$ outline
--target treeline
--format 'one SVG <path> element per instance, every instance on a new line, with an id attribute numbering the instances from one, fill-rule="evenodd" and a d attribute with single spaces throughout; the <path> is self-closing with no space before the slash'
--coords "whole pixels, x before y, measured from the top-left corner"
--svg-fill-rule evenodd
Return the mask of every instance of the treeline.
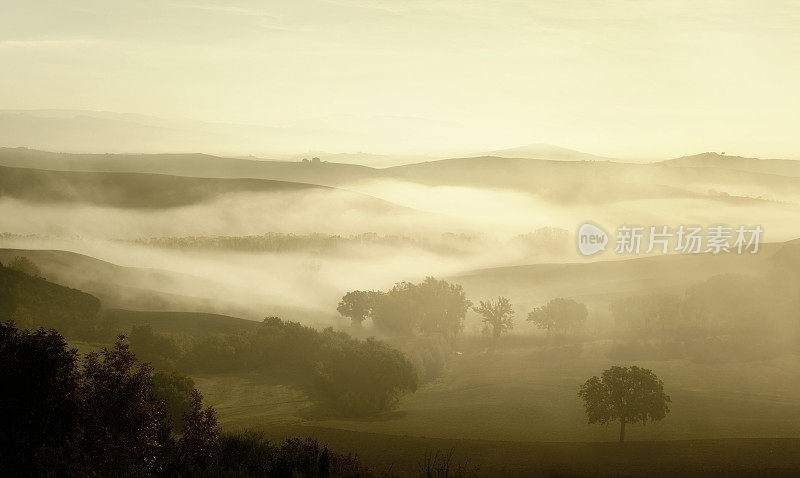
<path id="1" fill-rule="evenodd" d="M 154 333 L 150 326 L 135 326 L 131 333 L 131 346 L 141 358 L 159 367 L 175 369 L 192 374 L 199 373 L 216 374 L 242 372 L 257 372 L 280 378 L 286 383 L 300 388 L 316 401 L 338 414 L 353 415 L 366 415 L 393 409 L 403 394 L 415 391 L 418 385 L 417 370 L 404 354 L 385 343 L 371 338 L 360 340 L 329 328 L 322 331 L 270 316 L 253 332 L 225 335 L 211 335 L 192 341 L 184 349 L 170 336 Z"/>
<path id="2" fill-rule="evenodd" d="M 270 232 L 262 235 L 234 236 L 199 236 L 143 238 L 131 242 L 151 247 L 175 249 L 220 250 L 256 252 L 306 252 L 319 253 L 336 252 L 350 246 L 376 245 L 398 247 L 415 247 L 437 253 L 450 254 L 463 252 L 480 240 L 479 236 L 464 234 L 444 233 L 438 238 L 418 238 L 394 235 L 380 235 L 372 232 L 346 236 L 319 233 L 301 234 L 287 234 Z"/>
<path id="3" fill-rule="evenodd" d="M 629 358 L 643 356 L 670 358 L 687 357 L 701 361 L 766 358 L 796 345 L 800 336 L 800 323 L 797 319 L 800 314 L 800 245 L 789 244 L 775 254 L 772 265 L 763 277 L 732 273 L 714 276 L 705 281 L 689 286 L 683 295 L 658 293 L 622 298 L 610 304 L 609 310 L 614 322 L 616 338 L 622 340 L 611 353 L 617 358 Z"/>
<path id="4" fill-rule="evenodd" d="M 271 443 L 259 432 L 220 433 L 214 408 L 203 406 L 202 397 L 190 378 L 174 373 L 154 372 L 148 364 L 138 361 L 122 335 L 112 347 L 79 358 L 75 349 L 69 349 L 63 336 L 54 330 L 18 329 L 13 322 L 2 322 L 0 326 L 0 417 L 0 475 L 5 476 L 243 476 L 352 477 L 373 475 L 355 456 L 337 454 L 313 440 L 289 439 L 279 445 Z"/>
<path id="5" fill-rule="evenodd" d="M 139 245 L 169 249 L 242 251 L 247 252 L 298 252 L 327 253 L 338 252 L 354 246 L 375 245 L 391 247 L 413 247 L 441 254 L 459 254 L 469 252 L 479 246 L 487 246 L 488 239 L 484 235 L 461 233 L 443 233 L 437 237 L 422 236 L 382 235 L 372 232 L 344 236 L 319 233 L 299 234 L 270 232 L 262 235 L 232 236 L 194 236 L 141 238 L 130 242 Z M 571 239 L 569 231 L 560 228 L 544 227 L 528 233 L 515 236 L 508 242 L 513 246 L 523 248 L 530 253 L 560 256 L 566 255 Z"/>
<path id="6" fill-rule="evenodd" d="M 476 307 L 466 296 L 462 286 L 428 277 L 420 283 L 400 282 L 387 292 L 354 290 L 344 294 L 336 309 L 342 316 L 350 318 L 354 327 L 359 328 L 365 320 L 370 319 L 377 330 L 390 335 L 440 337 L 451 340 L 463 330 L 466 312 L 471 309 L 481 317 L 486 334 L 497 337 L 513 328 L 515 311 L 509 299 L 501 296 L 494 300 L 480 301 Z M 550 333 L 564 333 L 579 329 L 585 322 L 589 312 L 585 305 L 569 298 L 555 298 L 542 306 L 537 307 L 528 314 L 527 320 Z"/>

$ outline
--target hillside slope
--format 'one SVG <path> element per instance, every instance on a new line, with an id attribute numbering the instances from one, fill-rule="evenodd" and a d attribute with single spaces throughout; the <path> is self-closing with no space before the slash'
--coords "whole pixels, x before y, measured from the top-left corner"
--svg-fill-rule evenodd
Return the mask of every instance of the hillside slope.
<path id="1" fill-rule="evenodd" d="M 708 167 L 746 171 L 780 175 L 796 177 L 800 177 L 800 161 L 795 160 L 777 159 L 763 159 L 723 155 L 713 152 L 708 152 L 695 155 L 687 156 L 663 161 L 660 163 L 670 166 L 693 167 Z"/>
<path id="2" fill-rule="evenodd" d="M 10 167 L 65 171 L 148 173 L 207 178 L 242 178 L 265 179 L 326 185 L 335 185 L 344 182 L 373 177 L 379 174 L 378 170 L 360 165 L 321 162 L 317 163 L 303 163 L 299 161 L 283 161 L 224 157 L 198 153 L 176 154 L 81 154 L 59 153 L 22 148 L 0 148 L 0 164 Z"/>

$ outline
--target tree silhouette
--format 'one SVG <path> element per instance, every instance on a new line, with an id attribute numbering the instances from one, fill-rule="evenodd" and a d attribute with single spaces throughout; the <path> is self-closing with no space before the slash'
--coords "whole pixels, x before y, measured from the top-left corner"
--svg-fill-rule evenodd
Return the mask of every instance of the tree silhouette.
<path id="1" fill-rule="evenodd" d="M 577 396 L 583 399 L 589 423 L 599 423 L 603 424 L 613 421 L 620 421 L 619 441 L 624 442 L 626 424 L 662 420 L 669 411 L 670 397 L 664 393 L 663 382 L 650 370 L 635 366 L 625 367 L 614 366 L 602 373 L 601 377 L 593 376 L 581 386 Z"/>
<path id="2" fill-rule="evenodd" d="M 492 336 L 496 339 L 503 333 L 513 328 L 514 323 L 513 318 L 515 313 L 508 298 L 500 296 L 496 301 L 489 300 L 487 301 L 480 301 L 479 306 L 472 309 L 481 316 L 486 332 L 491 327 Z"/>
<path id="3" fill-rule="evenodd" d="M 48 474 L 57 475 L 64 473 L 66 451 L 62 444 L 73 442 L 77 436 L 76 426 L 78 422 L 80 410 L 78 387 L 78 351 L 68 348 L 65 338 L 53 330 L 18 330 L 13 322 L 0 322 L 0 404 L 0 476 L 44 475 Z"/>
<path id="4" fill-rule="evenodd" d="M 527 320 L 534 323 L 538 327 L 546 330 L 548 335 L 555 331 L 565 332 L 570 329 L 583 324 L 588 316 L 588 310 L 584 304 L 568 298 L 556 298 L 551 300 L 543 306 L 536 308 L 528 314 Z"/>
<path id="5" fill-rule="evenodd" d="M 367 319 L 370 315 L 374 306 L 377 293 L 372 291 L 368 292 L 359 290 L 355 290 L 349 292 L 344 295 L 338 305 L 337 310 L 342 316 L 350 318 L 354 327 L 361 327 L 363 321 Z"/>
<path id="6" fill-rule="evenodd" d="M 418 284 L 407 282 L 399 282 L 390 290 L 377 296 L 373 309 L 373 322 L 378 329 L 399 335 L 439 335 L 451 339 L 463 330 L 463 322 L 466 312 L 472 304 L 466 297 L 462 286 L 428 276 L 424 281 Z"/>

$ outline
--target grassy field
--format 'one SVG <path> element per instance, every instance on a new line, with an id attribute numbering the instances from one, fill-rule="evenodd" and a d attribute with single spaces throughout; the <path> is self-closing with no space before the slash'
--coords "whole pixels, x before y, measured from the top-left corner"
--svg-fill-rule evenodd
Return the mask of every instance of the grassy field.
<path id="1" fill-rule="evenodd" d="M 661 423 L 628 426 L 626 445 L 616 444 L 617 426 L 588 425 L 576 392 L 582 381 L 615 363 L 606 357 L 610 343 L 594 342 L 579 346 L 534 345 L 511 340 L 494 350 L 475 347 L 452 359 L 444 376 L 403 399 L 397 410 L 365 420 L 315 416 L 310 403 L 299 392 L 250 376 L 229 377 L 197 376 L 198 387 L 217 409 L 224 429 L 260 428 L 276 440 L 286 436 L 313 436 L 337 449 L 355 451 L 379 470 L 390 465 L 396 473 L 412 474 L 426 451 L 454 449 L 455 459 L 479 465 L 485 474 L 526 475 L 533 471 L 547 475 L 561 469 L 564 476 L 587 473 L 636 476 L 661 469 L 680 476 L 681 471 L 748 473 L 747 464 L 763 468 L 800 467 L 800 387 L 793 381 L 800 361 L 797 355 L 785 355 L 759 361 L 709 364 L 680 360 L 636 363 L 654 370 L 662 378 L 673 401 L 670 414 Z"/>

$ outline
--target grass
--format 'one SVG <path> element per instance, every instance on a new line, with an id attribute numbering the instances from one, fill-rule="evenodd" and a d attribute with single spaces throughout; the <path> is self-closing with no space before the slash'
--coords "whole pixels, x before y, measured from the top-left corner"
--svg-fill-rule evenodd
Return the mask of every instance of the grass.
<path id="1" fill-rule="evenodd" d="M 511 341 L 494 352 L 476 348 L 452 359 L 444 376 L 403 399 L 398 409 L 367 420 L 309 416 L 310 404 L 299 392 L 248 376 L 228 377 L 208 376 L 198 378 L 198 387 L 218 410 L 223 428 L 259 428 L 275 439 L 291 436 L 312 436 L 338 450 L 355 451 L 379 471 L 390 466 L 395 473 L 414 474 L 425 453 L 454 451 L 453 462 L 480 466 L 481 475 L 548 475 L 558 471 L 564 476 L 591 474 L 639 477 L 642 473 L 746 475 L 754 471 L 782 473 L 785 468 L 800 470 L 800 389 L 793 378 L 800 365 L 798 355 L 785 355 L 762 361 L 704 364 L 681 360 L 636 363 L 652 369 L 662 378 L 673 401 L 671 412 L 663 422 L 627 427 L 628 444 L 616 444 L 617 425 L 587 425 L 576 391 L 582 381 L 615 363 L 605 357 L 610 344 L 596 341 L 582 347 L 534 345 Z"/>

